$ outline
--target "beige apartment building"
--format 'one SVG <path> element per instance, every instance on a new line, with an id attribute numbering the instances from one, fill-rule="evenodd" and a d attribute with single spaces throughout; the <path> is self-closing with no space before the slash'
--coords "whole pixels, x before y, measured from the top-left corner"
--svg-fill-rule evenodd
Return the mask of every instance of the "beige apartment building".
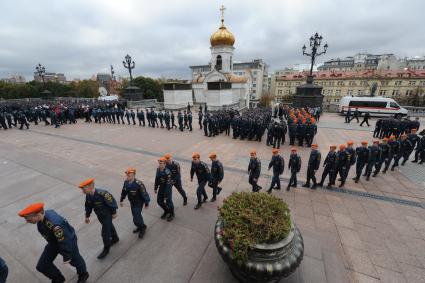
<path id="1" fill-rule="evenodd" d="M 377 88 L 375 95 L 394 98 L 394 99 L 407 97 L 417 93 L 423 97 L 425 93 L 425 70 L 420 70 L 404 69 L 402 70 L 373 70 L 351 71 L 319 71 L 313 73 L 314 79 L 314 83 L 323 87 L 322 93 L 324 96 L 324 104 L 337 104 L 342 96 L 362 96 L 369 95 L 372 87 L 376 82 Z M 296 87 L 305 83 L 307 74 L 306 72 L 297 72 L 274 77 L 274 94 L 276 98 L 276 102 L 282 102 L 286 100 L 284 96 L 293 96 L 296 92 Z"/>

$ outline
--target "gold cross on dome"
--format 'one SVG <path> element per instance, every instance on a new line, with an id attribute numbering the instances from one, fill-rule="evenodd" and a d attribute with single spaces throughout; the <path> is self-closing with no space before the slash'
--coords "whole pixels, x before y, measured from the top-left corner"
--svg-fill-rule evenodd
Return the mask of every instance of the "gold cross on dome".
<path id="1" fill-rule="evenodd" d="M 219 9 L 221 12 L 221 21 L 223 25 L 224 22 L 224 12 L 226 8 L 225 9 L 224 5 L 221 5 L 220 9 Z"/>

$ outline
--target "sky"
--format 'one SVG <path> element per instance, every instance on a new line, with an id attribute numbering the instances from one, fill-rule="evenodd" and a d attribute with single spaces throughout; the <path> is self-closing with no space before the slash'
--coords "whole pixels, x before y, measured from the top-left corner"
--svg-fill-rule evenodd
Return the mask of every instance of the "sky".
<path id="1" fill-rule="evenodd" d="M 308 63 L 309 58 L 302 56 L 301 48 L 316 31 L 320 33 L 329 46 L 327 53 L 318 58 L 319 63 L 332 58 L 349 56 L 359 52 L 378 53 L 392 53 L 401 57 L 425 56 L 425 33 L 423 33 L 425 1 L 419 0 L 264 0 L 215 1 L 210 0 L 59 0 L 0 0 L 0 78 L 15 74 L 21 74 L 31 80 L 35 67 L 39 63 L 45 66 L 47 72 L 65 73 L 68 80 L 89 78 L 94 74 L 108 72 L 112 63 L 118 76 L 127 76 L 129 72 L 123 67 L 122 60 L 129 53 L 137 64 L 132 74 L 155 77 L 178 78 L 190 78 L 189 66 L 207 64 L 210 58 L 209 37 L 220 25 L 220 6 L 225 5 L 225 25 L 236 37 L 234 56 L 234 61 L 250 61 L 257 58 L 263 59 L 272 71 L 296 64 Z"/>

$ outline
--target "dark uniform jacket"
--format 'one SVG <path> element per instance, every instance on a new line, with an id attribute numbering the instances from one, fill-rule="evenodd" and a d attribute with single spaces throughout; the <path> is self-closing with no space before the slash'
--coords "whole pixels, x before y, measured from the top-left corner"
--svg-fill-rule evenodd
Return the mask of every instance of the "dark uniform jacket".
<path id="1" fill-rule="evenodd" d="M 64 262 L 71 260 L 72 256 L 73 243 L 76 236 L 74 228 L 69 224 L 67 220 L 58 214 L 53 210 L 46 210 L 43 221 L 37 223 L 37 228 L 40 234 L 46 239 L 48 243 L 53 244 L 57 247 L 59 252 L 63 257 Z"/>
<path id="2" fill-rule="evenodd" d="M 198 183 L 207 182 L 211 181 L 210 180 L 210 171 L 207 164 L 201 161 L 199 164 L 195 164 L 193 161 L 192 164 L 190 174 L 191 178 L 193 178 L 195 172 L 198 180 Z"/>
<path id="3" fill-rule="evenodd" d="M 122 201 L 128 196 L 129 202 L 130 200 L 131 205 L 137 205 L 144 204 L 148 205 L 150 201 L 150 198 L 145 186 L 141 180 L 135 179 L 131 184 L 127 179 L 124 183 L 121 194 L 120 202 L 124 202 Z"/>
<path id="4" fill-rule="evenodd" d="M 369 159 L 368 163 L 374 164 L 380 160 L 382 152 L 380 147 L 376 145 L 371 145 L 373 146 L 369 146 L 369 153 L 370 151 Z"/>
<path id="5" fill-rule="evenodd" d="M 308 167 L 314 169 L 314 170 L 318 170 L 320 166 L 321 158 L 321 153 L 317 150 L 312 150 L 310 154 L 309 160 L 308 163 Z"/>
<path id="6" fill-rule="evenodd" d="M 171 173 L 171 177 L 173 182 L 174 183 L 179 180 L 181 179 L 181 171 L 179 163 L 173 160 L 171 163 L 172 164 L 166 164 L 166 168 L 168 168 L 169 169 Z"/>
<path id="7" fill-rule="evenodd" d="M 288 168 L 289 170 L 290 168 L 291 172 L 294 172 L 298 173 L 300 171 L 301 167 L 301 159 L 299 155 L 297 154 L 291 154 L 289 159 Z"/>
<path id="8" fill-rule="evenodd" d="M 331 169 L 335 169 L 336 163 L 336 152 L 329 152 L 326 157 L 324 161 L 324 166 L 327 168 Z"/>
<path id="9" fill-rule="evenodd" d="M 223 166 L 221 162 L 217 160 L 213 161 L 212 160 L 211 169 L 211 181 L 220 183 L 223 179 L 224 177 L 224 173 Z"/>
<path id="10" fill-rule="evenodd" d="M 348 147 L 347 146 L 346 151 L 349 155 L 350 161 L 350 166 L 354 165 L 356 162 L 356 150 L 352 147 Z"/>
<path id="11" fill-rule="evenodd" d="M 370 152 L 368 148 L 362 147 L 357 147 L 356 150 L 357 159 L 357 163 L 364 164 L 368 163 L 369 159 Z"/>
<path id="12" fill-rule="evenodd" d="M 165 168 L 161 171 L 158 167 L 157 169 L 155 181 L 155 184 L 154 188 L 156 192 L 158 189 L 171 189 L 172 183 L 172 177 L 171 172 L 169 169 Z"/>
<path id="13" fill-rule="evenodd" d="M 258 179 L 261 173 L 261 161 L 256 158 L 251 158 L 250 161 L 248 168 L 248 172 L 250 176 L 255 177 L 253 178 Z"/>
<path id="14" fill-rule="evenodd" d="M 268 170 L 269 169 L 273 167 L 273 174 L 275 175 L 279 175 L 283 173 L 284 169 L 284 158 L 279 155 L 275 156 L 272 156 L 272 158 L 269 164 Z"/>
<path id="15" fill-rule="evenodd" d="M 391 152 L 391 148 L 388 143 L 384 144 L 385 143 L 381 143 L 379 146 L 381 149 L 381 160 L 384 160 L 390 156 Z"/>
<path id="16" fill-rule="evenodd" d="M 93 210 L 99 219 L 102 219 L 106 215 L 111 215 L 115 214 L 118 207 L 116 201 L 112 195 L 108 191 L 101 189 L 96 188 L 94 195 L 87 194 L 86 197 L 85 207 L 86 213 L 86 218 L 90 217 L 91 213 Z"/>
<path id="17" fill-rule="evenodd" d="M 345 150 L 341 151 L 338 151 L 336 155 L 336 166 L 339 168 L 348 168 L 346 167 L 350 166 L 350 154 Z"/>

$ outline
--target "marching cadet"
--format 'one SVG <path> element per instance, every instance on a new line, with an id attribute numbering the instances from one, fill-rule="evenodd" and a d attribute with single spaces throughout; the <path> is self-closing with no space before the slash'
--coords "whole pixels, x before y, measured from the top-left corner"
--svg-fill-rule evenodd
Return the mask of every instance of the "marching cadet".
<path id="1" fill-rule="evenodd" d="M 417 134 L 417 129 L 415 128 L 414 127 L 408 135 L 407 134 L 407 139 L 411 142 L 412 146 L 408 153 L 406 154 L 407 156 L 406 160 L 408 160 L 411 154 L 415 148 L 420 139 L 420 138 Z M 401 164 L 404 165 L 405 161 Z"/>
<path id="2" fill-rule="evenodd" d="M 369 158 L 366 170 L 366 180 L 368 181 L 370 180 L 370 176 L 374 167 L 376 168 L 377 164 L 380 162 L 381 158 L 382 150 L 381 152 L 381 147 L 379 147 L 379 140 L 374 140 L 372 146 L 369 146 Z M 376 175 L 374 174 L 373 176 L 375 177 Z"/>
<path id="3" fill-rule="evenodd" d="M 295 143 L 296 134 L 297 130 L 297 119 L 294 119 L 289 125 L 289 131 L 290 145 L 294 145 Z"/>
<path id="4" fill-rule="evenodd" d="M 178 120 L 179 127 L 180 131 L 183 131 L 184 127 L 183 126 L 183 116 L 181 112 L 179 111 L 177 116 Z"/>
<path id="5" fill-rule="evenodd" d="M 118 236 L 115 228 L 112 222 L 117 216 L 117 211 L 118 207 L 116 201 L 112 195 L 108 191 L 101 189 L 95 188 L 94 179 L 90 178 L 80 183 L 79 187 L 86 196 L 85 207 L 85 223 L 88 224 L 90 223 L 90 216 L 93 210 L 102 226 L 101 234 L 102 236 L 104 247 L 103 251 L 98 255 L 97 259 L 102 259 L 106 257 L 110 250 L 110 247 L 119 241 L 119 237 Z"/>
<path id="6" fill-rule="evenodd" d="M 385 165 L 383 173 L 385 173 L 389 166 L 389 164 L 391 161 L 390 157 L 391 155 L 391 149 L 388 143 L 388 138 L 384 137 L 386 138 L 383 138 L 383 142 L 379 144 L 379 146 L 381 150 L 381 154 L 380 158 L 376 164 L 375 165 L 375 170 L 373 174 L 373 178 L 374 176 L 375 178 L 380 171 L 382 167 L 382 164 L 386 164 Z"/>
<path id="7" fill-rule="evenodd" d="M 127 196 L 129 200 L 131 208 L 131 212 L 133 217 L 133 222 L 136 227 L 133 231 L 133 233 L 139 233 L 139 238 L 143 238 L 147 227 L 144 222 L 142 214 L 143 205 L 147 209 L 149 206 L 150 198 L 145 186 L 141 180 L 135 178 L 136 170 L 135 168 L 129 168 L 125 171 L 126 177 L 123 186 L 120 199 L 120 206 L 123 207 L 124 206 L 123 202 Z"/>
<path id="8" fill-rule="evenodd" d="M 329 180 L 328 184 L 326 188 L 328 189 L 332 188 L 332 185 L 334 185 L 333 181 L 335 180 L 334 176 L 336 173 L 336 154 L 335 149 L 336 151 L 336 145 L 330 145 L 330 150 L 326 157 L 324 161 L 323 167 L 325 167 L 324 171 L 323 171 L 321 180 L 319 184 L 317 184 L 321 187 L 323 187 L 324 182 L 325 178 L 329 175 L 328 180 Z"/>
<path id="9" fill-rule="evenodd" d="M 349 172 L 351 168 L 356 162 L 356 152 L 354 148 L 353 147 L 354 142 L 350 140 L 350 141 L 347 142 L 347 145 L 346 150 L 349 155 L 350 163 L 347 169 L 346 173 L 346 177 L 348 177 L 349 173 Z"/>
<path id="10" fill-rule="evenodd" d="M 257 150 L 251 150 L 250 152 L 250 156 L 251 156 L 248 168 L 249 180 L 249 184 L 253 185 L 252 186 L 252 192 L 256 192 L 261 191 L 262 187 L 258 185 L 258 180 L 260 176 L 261 172 L 261 161 L 257 158 L 256 151 Z"/>
<path id="11" fill-rule="evenodd" d="M 164 116 L 162 111 L 159 111 L 159 112 L 157 116 L 160 121 L 160 125 L 162 125 L 159 127 L 164 128 L 163 121 Z"/>
<path id="12" fill-rule="evenodd" d="M 302 186 L 308 188 L 310 187 L 310 180 L 312 180 L 313 184 L 311 188 L 312 189 L 316 189 L 317 187 L 316 177 L 315 174 L 318 169 L 319 169 L 321 160 L 321 154 L 318 150 L 318 145 L 316 144 L 312 144 L 311 147 L 312 149 L 310 153 L 307 170 L 307 178 L 306 183 Z"/>
<path id="13" fill-rule="evenodd" d="M 172 159 L 172 155 L 171 154 L 167 154 L 163 156 L 166 160 L 166 167 L 170 170 L 171 174 L 172 186 L 174 186 L 178 191 L 183 198 L 183 205 L 186 206 L 187 204 L 187 196 L 185 191 L 182 186 L 181 177 L 181 171 L 180 166 L 178 162 Z"/>
<path id="14" fill-rule="evenodd" d="M 133 110 L 131 110 L 130 113 L 131 118 L 134 126 L 135 124 L 136 126 L 135 118 L 135 114 Z"/>
<path id="15" fill-rule="evenodd" d="M 173 112 L 172 110 L 170 115 L 171 117 L 171 127 L 172 129 L 177 128 L 177 127 L 174 122 L 175 120 L 175 116 Z"/>
<path id="16" fill-rule="evenodd" d="M 202 121 L 203 115 L 202 108 L 198 113 L 198 123 L 199 125 L 201 131 L 202 129 Z"/>
<path id="17" fill-rule="evenodd" d="M 417 163 L 420 157 L 421 161 L 418 163 L 421 164 L 425 161 L 424 159 L 425 153 L 425 135 L 422 135 L 422 136 L 418 142 L 416 147 L 415 154 L 415 159 L 411 162 L 416 163 Z"/>
<path id="18" fill-rule="evenodd" d="M 8 275 L 8 267 L 4 260 L 0 257 L 0 283 L 5 283 Z"/>
<path id="19" fill-rule="evenodd" d="M 191 111 L 188 111 L 188 126 L 190 131 L 194 130 L 193 129 L 192 126 L 192 122 L 193 118 L 192 113 Z"/>
<path id="20" fill-rule="evenodd" d="M 188 115 L 186 111 L 183 112 L 184 126 L 185 130 L 186 128 L 189 129 L 188 120 Z"/>
<path id="21" fill-rule="evenodd" d="M 201 161 L 200 158 L 200 154 L 198 153 L 193 153 L 192 156 L 192 162 L 190 174 L 191 180 L 192 183 L 195 172 L 198 180 L 198 185 L 196 193 L 197 193 L 197 198 L 198 202 L 194 208 L 195 209 L 199 209 L 202 205 L 208 198 L 208 196 L 206 192 L 205 187 L 210 181 L 211 180 L 210 171 L 207 164 Z"/>
<path id="22" fill-rule="evenodd" d="M 336 171 L 333 177 L 332 183 L 335 184 L 335 180 L 338 174 L 340 175 L 340 179 L 341 183 L 340 183 L 339 187 L 344 187 L 348 172 L 348 169 L 350 165 L 350 155 L 346 150 L 346 145 L 342 143 L 339 147 L 339 150 L 336 155 Z"/>
<path id="23" fill-rule="evenodd" d="M 400 148 L 400 144 L 398 140 L 397 142 L 395 135 L 391 135 L 388 143 L 390 147 L 390 164 L 393 159 L 394 159 L 394 164 L 396 161 L 396 159 L 399 153 Z M 385 168 L 383 172 L 385 174 L 388 168 Z M 394 165 L 391 169 L 391 171 L 394 171 Z"/>
<path id="24" fill-rule="evenodd" d="M 170 119 L 170 115 L 168 111 L 169 110 L 166 110 L 164 116 L 164 120 L 167 130 L 170 130 L 171 128 Z"/>
<path id="25" fill-rule="evenodd" d="M 361 146 L 356 148 L 356 154 L 357 158 L 356 165 L 356 175 L 353 179 L 357 184 L 359 180 L 361 175 L 364 168 L 367 164 L 369 160 L 369 156 L 370 152 L 367 146 L 368 146 L 368 142 L 366 141 L 361 141 Z M 365 175 L 366 177 L 366 171 L 365 173 L 364 177 Z"/>
<path id="26" fill-rule="evenodd" d="M 273 148 L 272 151 L 272 157 L 268 167 L 268 171 L 269 170 L 273 167 L 273 173 L 272 180 L 270 186 L 270 188 L 266 191 L 270 194 L 272 192 L 272 188 L 273 189 L 281 190 L 280 179 L 280 175 L 283 174 L 284 170 L 284 158 L 279 155 L 279 151 L 277 148 Z"/>
<path id="27" fill-rule="evenodd" d="M 210 201 L 212 202 L 216 201 L 216 196 L 220 194 L 222 188 L 218 186 L 220 184 L 224 177 L 224 172 L 222 163 L 217 159 L 217 157 L 216 153 L 212 152 L 213 153 L 210 153 L 209 157 L 212 162 L 211 167 L 211 179 L 209 185 L 213 190 L 213 196 Z"/>
<path id="28" fill-rule="evenodd" d="M 128 125 L 130 125 L 130 117 L 131 115 L 129 110 L 126 110 L 125 115 Z"/>
<path id="29" fill-rule="evenodd" d="M 297 150 L 296 148 L 292 148 L 291 151 L 291 153 L 288 164 L 288 168 L 291 172 L 291 176 L 289 182 L 287 186 L 287 191 L 289 191 L 291 186 L 293 187 L 297 187 L 297 172 L 298 174 L 301 168 L 301 157 L 297 154 Z"/>
<path id="30" fill-rule="evenodd" d="M 406 134 L 402 134 L 399 142 L 400 146 L 398 154 L 395 159 L 395 162 L 393 163 L 392 170 L 396 167 L 398 166 L 399 161 L 403 156 L 402 167 L 408 159 L 410 154 L 413 149 L 413 147 L 411 141 L 408 139 Z"/>
<path id="31" fill-rule="evenodd" d="M 27 223 L 36 224 L 39 232 L 47 241 L 47 244 L 37 264 L 36 269 L 50 279 L 54 283 L 60 283 L 65 282 L 65 278 L 56 266 L 55 267 L 54 261 L 58 254 L 62 255 L 64 264 L 69 264 L 75 267 L 77 271 L 79 283 L 86 282 L 89 276 L 87 271 L 85 262 L 80 253 L 78 248 L 77 237 L 74 228 L 70 225 L 66 219 L 53 210 L 44 210 L 44 203 L 35 203 L 28 206 L 17 214 L 21 217 L 24 217 Z"/>
<path id="32" fill-rule="evenodd" d="M 166 159 L 162 156 L 158 161 L 158 166 L 156 174 L 154 190 L 157 195 L 157 203 L 164 211 L 160 219 L 165 219 L 169 222 L 173 220 L 175 216 L 174 211 L 174 207 L 172 199 L 172 181 L 171 177 L 172 177 L 170 170 L 166 168 Z"/>
<path id="33" fill-rule="evenodd" d="M 203 122 L 202 122 L 204 130 L 204 136 L 209 136 L 208 132 L 209 116 L 209 115 L 206 111 L 205 114 L 203 118 Z"/>

